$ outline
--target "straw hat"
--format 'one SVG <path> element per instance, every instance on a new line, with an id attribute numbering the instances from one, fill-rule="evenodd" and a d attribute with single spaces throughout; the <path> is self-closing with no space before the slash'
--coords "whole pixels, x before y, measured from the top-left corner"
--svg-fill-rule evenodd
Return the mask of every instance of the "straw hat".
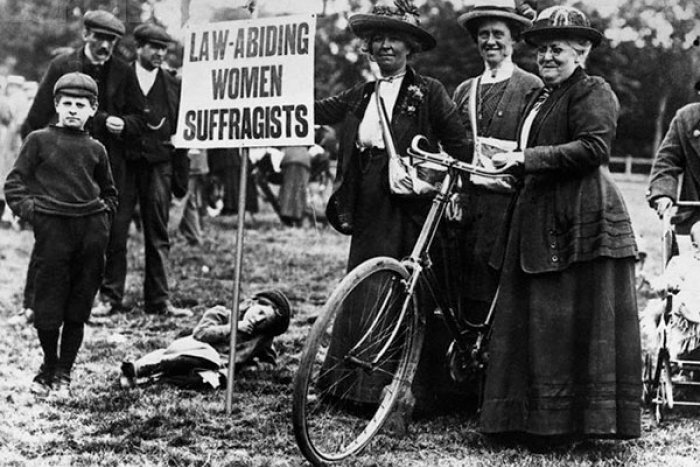
<path id="1" fill-rule="evenodd" d="M 536 45 L 539 41 L 556 37 L 569 36 L 578 37 L 592 41 L 593 48 L 599 45 L 603 37 L 602 33 L 591 27 L 588 17 L 582 12 L 576 8 L 565 6 L 555 6 L 546 9 L 541 12 L 533 23 L 532 27 L 526 30 L 522 33 L 525 41 L 531 44 Z"/>
<path id="2" fill-rule="evenodd" d="M 436 46 L 436 40 L 430 33 L 420 27 L 420 23 L 418 10 L 413 4 L 412 0 L 393 0 L 394 7 L 383 5 L 375 5 L 369 14 L 355 14 L 349 17 L 350 28 L 357 36 L 365 38 L 369 35 L 376 31 L 385 31 L 390 30 L 403 32 L 409 34 L 417 40 L 421 46 L 423 51 L 430 50 Z"/>
<path id="3" fill-rule="evenodd" d="M 458 23 L 464 28 L 475 38 L 478 32 L 479 24 L 486 19 L 491 19 L 502 20 L 508 23 L 515 32 L 519 32 L 531 26 L 534 15 L 534 11 L 528 4 L 523 2 L 518 5 L 515 0 L 474 0 L 473 4 L 467 7 L 467 11 L 458 18 Z M 532 17 L 526 17 L 529 13 Z"/>

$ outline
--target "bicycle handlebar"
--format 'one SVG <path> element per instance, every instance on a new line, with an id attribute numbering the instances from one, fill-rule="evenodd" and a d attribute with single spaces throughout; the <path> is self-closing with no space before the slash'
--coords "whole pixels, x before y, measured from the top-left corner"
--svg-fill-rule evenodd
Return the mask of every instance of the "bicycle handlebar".
<path id="1" fill-rule="evenodd" d="M 463 172 L 495 178 L 506 176 L 513 176 L 512 170 L 519 164 L 515 162 L 509 163 L 498 169 L 492 170 L 458 160 L 442 151 L 438 153 L 433 153 L 423 150 L 419 146 L 422 141 L 427 141 L 426 137 L 422 135 L 416 135 L 413 139 L 410 146 L 407 151 L 414 158 L 443 167 L 456 169 Z"/>

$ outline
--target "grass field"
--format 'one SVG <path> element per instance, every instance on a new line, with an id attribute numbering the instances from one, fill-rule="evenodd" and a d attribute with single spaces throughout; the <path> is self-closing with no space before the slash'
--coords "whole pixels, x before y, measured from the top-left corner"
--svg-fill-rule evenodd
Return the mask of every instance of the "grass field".
<path id="1" fill-rule="evenodd" d="M 325 228 L 284 229 L 267 210 L 250 221 L 246 232 L 243 293 L 244 297 L 264 288 L 279 287 L 288 294 L 296 311 L 289 331 L 277 340 L 281 358 L 276 370 L 242 373 L 236 382 L 233 416 L 224 415 L 224 391 L 193 391 L 158 385 L 123 391 L 118 384 L 118 367 L 122 361 L 168 344 L 182 328 L 191 327 L 208 306 L 231 303 L 236 219 L 210 218 L 205 225 L 206 240 L 202 248 L 193 248 L 176 239 L 171 252 L 173 301 L 178 305 L 191 307 L 196 315 L 188 321 L 144 315 L 141 302 L 142 244 L 138 236 L 132 237 L 127 299 L 135 304 L 130 313 L 92 319 L 74 372 L 73 399 L 66 402 L 36 401 L 26 390 L 42 359 L 33 327 L 10 327 L 6 321 L 19 308 L 25 270 L 32 241 L 31 232 L 0 231 L 0 372 L 0 465 L 176 465 L 289 466 L 305 464 L 294 443 L 291 425 L 291 384 L 308 327 L 342 274 L 349 240 Z M 628 442 L 596 441 L 535 453 L 519 445 L 496 445 L 478 434 L 475 419 L 458 413 L 414 422 L 406 438 L 381 437 L 351 464 L 358 465 L 495 465 L 550 466 L 561 465 L 597 465 L 695 466 L 700 458 L 700 424 L 693 413 L 674 412 L 661 426 L 655 426 L 648 411 L 643 414 L 643 438 Z M 644 181 L 620 181 L 636 228 L 649 245 L 649 272 L 660 271 L 660 223 L 643 201 Z"/>

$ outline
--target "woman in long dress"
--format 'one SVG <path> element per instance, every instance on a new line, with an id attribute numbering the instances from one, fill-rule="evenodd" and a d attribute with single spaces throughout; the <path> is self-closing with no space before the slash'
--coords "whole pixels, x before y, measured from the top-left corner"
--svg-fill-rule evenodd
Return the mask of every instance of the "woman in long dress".
<path id="1" fill-rule="evenodd" d="M 349 271 L 366 260 L 380 255 L 400 259 L 409 255 L 432 202 L 432 196 L 404 197 L 391 194 L 388 181 L 388 157 L 379 120 L 376 88 L 384 101 L 398 153 L 404 155 L 415 135 L 422 134 L 428 139 L 431 151 L 436 151 L 439 143 L 446 152 L 462 160 L 467 159 L 468 147 L 465 133 L 455 106 L 445 89 L 437 80 L 419 74 L 406 63 L 410 55 L 432 49 L 436 44 L 433 36 L 418 26 L 417 10 L 409 1 L 396 2 L 396 7 L 375 6 L 370 14 L 355 14 L 348 19 L 353 32 L 365 41 L 365 49 L 380 71 L 377 81 L 359 84 L 344 92 L 317 102 L 315 106 L 316 124 L 342 124 L 335 192 L 330 198 L 327 213 L 328 220 L 337 230 L 352 237 L 347 267 Z M 427 335 L 413 390 L 420 410 L 430 411 L 442 398 L 439 393 L 450 385 L 444 365 L 444 356 L 450 340 L 434 312 L 434 303 L 428 314 Z M 347 377 L 337 391 L 345 399 L 359 403 L 375 403 L 386 382 L 384 378 L 358 372 L 357 379 Z M 336 320 L 329 354 L 344 355 L 362 317 L 347 309 L 342 311 Z M 438 238 L 434 244 L 432 259 L 439 276 L 445 278 L 447 252 L 442 239 Z M 339 370 L 331 374 L 331 378 L 340 379 L 344 371 Z"/>
<path id="2" fill-rule="evenodd" d="M 589 25 L 587 17 L 576 8 L 554 7 L 542 11 L 531 28 L 523 33 L 525 40 L 537 47 L 537 63 L 546 88 L 533 95 L 520 126 L 520 151 L 494 155 L 493 161 L 499 164 L 514 160 L 523 164 L 524 183 L 514 208 L 509 234 L 503 236 L 505 254 L 493 259 L 496 266 L 502 258 L 503 273 L 495 311 L 480 428 L 485 433 L 519 432 L 527 435 L 630 438 L 640 436 L 641 360 L 634 273 L 636 248 L 629 213 L 608 169 L 611 144 L 615 135 L 619 106 L 616 96 L 604 79 L 587 75 L 584 67 L 589 50 L 600 42 L 603 36 Z"/>

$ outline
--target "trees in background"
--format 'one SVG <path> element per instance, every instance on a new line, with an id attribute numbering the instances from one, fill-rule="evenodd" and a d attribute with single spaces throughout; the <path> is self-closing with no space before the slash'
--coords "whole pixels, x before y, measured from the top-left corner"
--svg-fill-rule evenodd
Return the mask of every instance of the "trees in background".
<path id="1" fill-rule="evenodd" d="M 591 57 L 590 69 L 592 73 L 604 76 L 612 85 L 620 100 L 621 108 L 616 149 L 619 153 L 651 157 L 658 146 L 676 110 L 697 97 L 693 88 L 695 81 L 700 79 L 700 47 L 693 47 L 696 38 L 700 37 L 700 4 L 695 0 L 629 0 L 622 2 L 613 16 L 601 18 L 593 11 L 592 15 L 608 39 Z M 582 2 L 578 7 L 587 9 Z"/>
<path id="2" fill-rule="evenodd" d="M 22 75 L 31 80 L 40 80 L 52 56 L 69 48 L 81 45 L 81 20 L 84 12 L 91 9 L 107 9 L 124 21 L 129 32 L 141 21 L 143 5 L 147 0 L 0 0 L 0 61 L 13 56 L 16 60 L 13 73 Z M 128 39 L 121 42 L 117 52 L 128 58 L 132 57 L 132 44 Z"/>

